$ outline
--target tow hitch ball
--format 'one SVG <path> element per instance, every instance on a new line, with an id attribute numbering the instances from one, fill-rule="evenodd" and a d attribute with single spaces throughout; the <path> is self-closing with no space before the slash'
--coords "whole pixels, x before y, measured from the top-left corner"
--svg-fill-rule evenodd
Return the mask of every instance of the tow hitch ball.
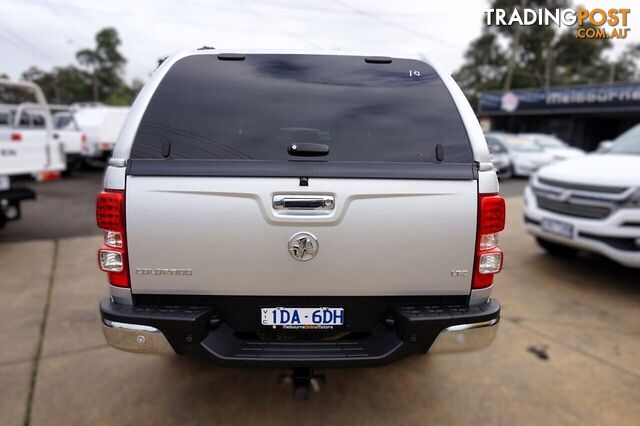
<path id="1" fill-rule="evenodd" d="M 305 401 L 309 399 L 312 390 L 317 393 L 320 389 L 320 385 L 325 383 L 327 378 L 322 374 L 315 374 L 312 368 L 294 368 L 289 376 L 285 375 L 280 376 L 281 383 L 292 385 L 293 399 L 297 401 Z"/>

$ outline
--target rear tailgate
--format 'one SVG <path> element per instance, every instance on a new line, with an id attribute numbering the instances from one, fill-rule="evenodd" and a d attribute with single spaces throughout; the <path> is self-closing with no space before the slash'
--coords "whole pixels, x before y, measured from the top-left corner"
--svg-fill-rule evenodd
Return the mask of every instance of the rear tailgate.
<path id="1" fill-rule="evenodd" d="M 132 289 L 134 293 L 236 295 L 459 295 L 470 292 L 471 276 L 453 276 L 452 271 L 472 271 L 475 239 L 477 186 L 475 181 L 454 181 L 311 179 L 307 188 L 300 187 L 298 178 L 182 178 L 129 176 L 127 183 L 127 229 Z M 273 209 L 273 196 L 283 194 L 327 195 L 335 197 L 335 208 L 326 210 L 301 210 Z M 288 251 L 288 240 L 297 232 L 308 232 L 317 238 L 319 249 L 315 258 L 305 262 L 294 259 Z"/>
<path id="2" fill-rule="evenodd" d="M 51 147 L 47 144 L 47 132 L 43 129 L 17 129 L 9 127 L 0 127 L 0 175 L 13 175 L 26 174 L 38 172 L 45 170 L 50 163 L 50 151 Z"/>

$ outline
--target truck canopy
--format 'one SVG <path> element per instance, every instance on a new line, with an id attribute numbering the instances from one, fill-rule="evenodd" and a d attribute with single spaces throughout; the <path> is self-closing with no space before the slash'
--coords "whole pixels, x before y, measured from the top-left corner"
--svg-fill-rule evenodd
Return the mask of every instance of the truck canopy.
<path id="1" fill-rule="evenodd" d="M 104 143 L 114 145 L 128 113 L 129 107 L 120 107 L 98 106 L 92 107 L 81 108 L 74 112 L 74 117 L 77 124 L 80 128 L 87 136 L 87 142 L 91 144 L 97 144 Z"/>
<path id="2" fill-rule="evenodd" d="M 384 60 L 351 56 L 250 54 L 240 60 L 227 60 L 221 55 L 195 55 L 179 60 L 168 72 L 153 95 L 140 124 L 131 151 L 131 160 L 167 159 L 178 160 L 208 160 L 207 168 L 210 172 L 225 175 L 247 172 L 264 176 L 279 176 L 285 168 L 295 175 L 334 177 L 391 177 L 429 177 L 430 165 L 438 164 L 440 170 L 454 171 L 464 164 L 465 176 L 469 176 L 473 155 L 461 117 L 445 84 L 430 65 L 419 60 L 391 58 Z M 288 147 L 296 142 L 327 145 L 328 154 L 312 158 L 294 158 L 288 152 Z M 161 166 L 186 167 L 193 167 L 193 162 L 172 161 Z M 380 170 L 394 170 L 388 176 Z M 147 164 L 143 167 L 152 167 L 158 163 Z"/>

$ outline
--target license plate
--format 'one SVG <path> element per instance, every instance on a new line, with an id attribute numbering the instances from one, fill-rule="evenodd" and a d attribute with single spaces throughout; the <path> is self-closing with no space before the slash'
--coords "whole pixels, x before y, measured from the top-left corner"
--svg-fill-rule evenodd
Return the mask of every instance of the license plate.
<path id="1" fill-rule="evenodd" d="M 569 223 L 564 222 L 550 219 L 543 219 L 541 223 L 542 229 L 550 233 L 562 236 L 569 238 L 573 238 L 573 225 Z"/>
<path id="2" fill-rule="evenodd" d="M 8 190 L 10 187 L 10 178 L 7 176 L 0 176 L 0 191 Z"/>
<path id="3" fill-rule="evenodd" d="M 280 327 L 292 329 L 304 329 L 331 328 L 344 324 L 344 309 L 335 307 L 274 307 L 272 308 L 261 308 L 261 323 L 265 326 Z"/>

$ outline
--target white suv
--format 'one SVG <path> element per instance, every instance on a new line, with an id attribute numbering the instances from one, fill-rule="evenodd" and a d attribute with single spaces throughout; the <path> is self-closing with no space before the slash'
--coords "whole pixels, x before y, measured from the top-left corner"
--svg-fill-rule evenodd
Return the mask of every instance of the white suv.
<path id="1" fill-rule="evenodd" d="M 637 125 L 616 139 L 611 149 L 606 154 L 592 154 L 584 157 L 547 166 L 534 175 L 525 191 L 524 221 L 526 229 L 535 236 L 539 244 L 552 254 L 573 255 L 580 249 L 601 254 L 625 266 L 640 268 L 640 125 Z"/>

